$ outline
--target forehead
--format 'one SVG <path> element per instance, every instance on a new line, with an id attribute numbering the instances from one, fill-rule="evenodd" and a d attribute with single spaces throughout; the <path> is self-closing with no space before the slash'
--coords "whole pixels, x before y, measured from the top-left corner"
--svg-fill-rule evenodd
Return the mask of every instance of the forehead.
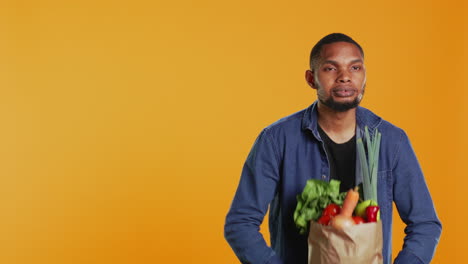
<path id="1" fill-rule="evenodd" d="M 345 42 L 334 42 L 336 43 L 327 44 L 322 47 L 321 54 L 321 61 L 329 60 L 342 61 L 351 61 L 360 59 L 363 60 L 362 55 L 358 47 L 351 43 Z"/>

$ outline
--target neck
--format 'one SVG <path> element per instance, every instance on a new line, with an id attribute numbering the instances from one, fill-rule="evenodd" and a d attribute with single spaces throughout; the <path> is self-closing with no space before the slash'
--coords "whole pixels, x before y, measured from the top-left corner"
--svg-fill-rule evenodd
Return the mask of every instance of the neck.
<path id="1" fill-rule="evenodd" d="M 318 104 L 318 123 L 324 131 L 334 142 L 339 143 L 343 143 L 348 141 L 355 135 L 356 123 L 356 108 L 354 108 L 344 112 L 338 112 L 324 105 L 319 101 Z"/>

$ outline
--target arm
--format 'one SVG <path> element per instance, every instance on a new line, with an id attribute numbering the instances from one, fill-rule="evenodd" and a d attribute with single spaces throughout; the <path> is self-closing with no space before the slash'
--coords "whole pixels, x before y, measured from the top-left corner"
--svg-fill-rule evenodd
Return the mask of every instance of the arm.
<path id="1" fill-rule="evenodd" d="M 428 263 L 431 261 L 441 233 L 441 224 L 436 214 L 434 206 L 421 169 L 406 133 L 402 132 L 396 158 L 393 172 L 394 180 L 394 201 L 401 218 L 406 225 L 404 243 L 403 248 L 400 252 L 395 260 L 394 264 L 403 264 Z"/>
<path id="2" fill-rule="evenodd" d="M 272 249 L 268 247 L 263 237 L 259 231 L 259 227 L 262 222 L 268 208 L 269 204 L 274 197 L 279 179 L 279 155 L 277 150 L 273 144 L 271 136 L 268 134 L 268 130 L 264 130 L 257 139 L 244 165 L 239 185 L 230 209 L 227 215 L 224 230 L 225 237 L 239 259 L 242 263 L 263 264 L 265 263 L 278 264 L 282 262 Z"/>

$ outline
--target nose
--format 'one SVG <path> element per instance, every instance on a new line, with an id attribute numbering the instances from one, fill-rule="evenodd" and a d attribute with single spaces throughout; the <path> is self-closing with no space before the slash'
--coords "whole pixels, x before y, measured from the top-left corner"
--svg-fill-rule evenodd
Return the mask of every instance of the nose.
<path id="1" fill-rule="evenodd" d="M 338 82 L 343 83 L 350 82 L 351 80 L 351 79 L 350 75 L 348 71 L 341 71 L 337 79 Z"/>

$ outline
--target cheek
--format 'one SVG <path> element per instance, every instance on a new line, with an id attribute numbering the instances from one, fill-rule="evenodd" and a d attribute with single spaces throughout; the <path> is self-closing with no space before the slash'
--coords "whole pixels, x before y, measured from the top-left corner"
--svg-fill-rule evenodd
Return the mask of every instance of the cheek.
<path id="1" fill-rule="evenodd" d="M 318 98 L 326 98 L 327 96 L 326 91 L 322 88 L 320 86 L 318 90 L 317 88 L 317 94 Z"/>
<path id="2" fill-rule="evenodd" d="M 356 87 L 360 89 L 361 88 L 364 86 L 365 86 L 366 80 L 366 78 L 367 77 L 359 75 L 361 76 L 356 76 L 354 79 L 354 83 L 356 86 Z"/>
<path id="3" fill-rule="evenodd" d="M 322 74 L 318 76 L 317 76 L 316 80 L 320 83 L 322 84 L 326 84 L 334 80 L 333 76 L 329 73 L 327 74 Z"/>
<path id="4" fill-rule="evenodd" d="M 360 78 L 359 79 L 362 84 L 365 84 L 366 82 L 366 74 L 365 73 L 363 74 L 360 76 L 359 75 Z"/>

